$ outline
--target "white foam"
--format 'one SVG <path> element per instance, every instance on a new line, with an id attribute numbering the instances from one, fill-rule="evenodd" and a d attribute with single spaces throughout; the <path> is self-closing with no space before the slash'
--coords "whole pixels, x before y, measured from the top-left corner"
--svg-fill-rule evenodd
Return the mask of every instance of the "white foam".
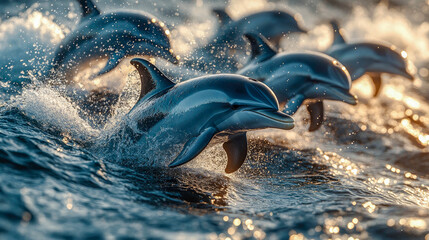
<path id="1" fill-rule="evenodd" d="M 85 120 L 80 117 L 79 112 L 76 106 L 62 96 L 56 91 L 48 87 L 39 87 L 37 88 L 32 88 L 24 89 L 21 95 L 19 95 L 11 99 L 10 106 L 16 107 L 22 110 L 30 118 L 34 119 L 48 129 L 59 131 L 77 140 L 87 142 L 99 134 L 99 132 L 91 127 Z"/>

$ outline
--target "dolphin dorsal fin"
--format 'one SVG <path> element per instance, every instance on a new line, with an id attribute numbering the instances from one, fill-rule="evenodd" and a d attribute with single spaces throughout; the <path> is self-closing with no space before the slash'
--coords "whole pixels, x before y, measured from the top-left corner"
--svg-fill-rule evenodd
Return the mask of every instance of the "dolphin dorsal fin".
<path id="1" fill-rule="evenodd" d="M 347 42 L 345 40 L 341 33 L 340 27 L 339 26 L 338 21 L 334 20 L 331 20 L 330 23 L 333 29 L 333 44 L 331 45 L 343 44 Z"/>
<path id="2" fill-rule="evenodd" d="M 256 60 L 257 62 L 261 62 L 266 60 L 272 57 L 277 54 L 277 52 L 270 44 L 267 39 L 260 34 L 252 33 L 245 33 L 244 35 L 250 43 L 251 45 L 251 61 Z"/>
<path id="3" fill-rule="evenodd" d="M 140 96 L 138 100 L 142 99 L 144 97 L 149 97 L 163 90 L 173 87 L 175 84 L 169 79 L 155 66 L 148 61 L 144 59 L 139 58 L 135 58 L 131 60 L 131 64 L 136 68 L 139 73 L 141 82 L 141 89 Z"/>
<path id="4" fill-rule="evenodd" d="M 98 10 L 96 6 L 92 1 L 93 0 L 78 0 L 78 1 L 80 4 L 82 10 L 83 18 L 84 19 L 97 16 L 98 15 L 100 15 L 100 11 Z"/>
<path id="5" fill-rule="evenodd" d="M 213 9 L 212 12 L 216 15 L 221 26 L 223 26 L 233 21 L 229 14 L 224 10 L 226 9 Z"/>

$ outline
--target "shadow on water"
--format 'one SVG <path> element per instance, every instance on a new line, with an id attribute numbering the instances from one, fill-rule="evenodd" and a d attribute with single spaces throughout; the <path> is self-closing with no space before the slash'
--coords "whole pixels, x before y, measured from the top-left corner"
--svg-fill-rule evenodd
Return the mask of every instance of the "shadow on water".
<path id="1" fill-rule="evenodd" d="M 425 178 L 429 178 L 429 153 L 427 152 L 408 152 L 401 154 L 394 158 L 395 160 L 395 165 L 396 165 L 407 170 L 415 173 Z"/>
<path id="2" fill-rule="evenodd" d="M 319 154 L 315 149 L 310 149 L 294 150 L 284 146 L 272 144 L 266 140 L 256 139 L 252 139 L 249 143 L 251 151 L 248 157 L 247 162 L 243 167 L 243 171 L 247 178 L 260 178 L 262 175 L 270 178 L 277 177 L 281 177 L 287 182 L 291 183 L 297 186 L 313 185 L 326 184 L 339 181 L 329 172 L 329 167 L 325 165 L 317 163 L 312 159 Z"/>
<path id="3" fill-rule="evenodd" d="M 214 174 L 210 172 L 199 169 L 197 170 L 185 168 L 170 169 L 161 167 L 136 167 L 132 168 L 120 167 L 109 172 L 120 179 L 125 182 L 125 186 L 132 194 L 130 195 L 135 197 L 134 201 L 152 205 L 178 209 L 179 212 L 184 212 L 189 213 L 190 211 L 195 213 L 202 212 L 215 212 L 222 211 L 227 205 L 227 198 L 230 181 L 228 177 Z"/>
<path id="4" fill-rule="evenodd" d="M 335 141 L 340 144 L 359 144 L 368 145 L 372 142 L 380 139 L 380 134 L 370 130 L 362 131 L 358 123 L 352 121 L 347 119 L 343 119 L 339 117 L 328 116 L 326 120 L 325 128 L 332 134 Z"/>
<path id="5" fill-rule="evenodd" d="M 390 138 L 388 133 L 380 133 L 373 131 L 369 129 L 362 130 L 359 123 L 346 119 L 342 119 L 338 117 L 329 116 L 326 120 L 326 124 L 324 126 L 328 133 L 332 135 L 332 140 L 340 144 L 354 144 L 363 145 L 367 147 L 366 149 L 371 149 L 376 150 L 380 152 L 388 152 L 392 148 L 382 143 L 382 139 L 386 137 Z M 410 143 L 419 148 L 424 149 L 428 147 L 422 143 L 418 138 L 409 132 L 404 129 L 398 131 L 397 134 L 400 134 L 410 141 Z M 427 127 L 421 122 L 413 120 L 408 117 L 406 117 L 410 123 L 414 126 L 427 130 Z M 392 129 L 401 124 L 401 119 L 391 120 L 396 123 L 396 125 L 388 124 L 384 125 L 386 129 Z M 366 152 L 362 151 L 364 153 Z"/>

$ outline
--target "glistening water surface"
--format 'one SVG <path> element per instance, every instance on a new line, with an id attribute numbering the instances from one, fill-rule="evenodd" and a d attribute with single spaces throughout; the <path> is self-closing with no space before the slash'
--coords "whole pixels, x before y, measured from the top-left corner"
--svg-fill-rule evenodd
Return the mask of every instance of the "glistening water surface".
<path id="1" fill-rule="evenodd" d="M 135 239 L 149 238 L 186 239 L 305 239 L 429 239 L 429 77 L 429 2 L 421 0 L 397 0 L 382 4 L 377 1 L 297 1 L 233 0 L 229 2 L 196 0 L 128 1 L 98 0 L 99 10 L 136 9 L 148 12 L 165 22 L 170 29 L 175 51 L 184 58 L 195 48 L 207 42 L 219 24 L 211 12 L 212 8 L 225 7 L 234 18 L 263 9 L 286 9 L 299 14 L 305 27 L 311 31 L 306 35 L 290 35 L 280 43 L 284 51 L 304 49 L 324 50 L 332 40 L 327 20 L 337 18 L 344 29 L 344 34 L 350 41 L 373 40 L 390 42 L 406 52 L 411 61 L 417 78 L 414 82 L 398 77 L 383 75 L 384 84 L 379 97 L 372 98 L 372 86 L 366 76 L 355 82 L 351 91 L 360 97 L 358 106 L 327 101 L 327 122 L 316 132 L 308 132 L 307 112 L 301 108 L 294 117 L 298 125 L 291 131 L 268 130 L 249 133 L 250 146 L 248 159 L 240 170 L 232 174 L 224 174 L 226 158 L 220 144 L 208 149 L 195 160 L 183 167 L 172 169 L 165 167 L 171 159 L 162 159 L 163 153 L 156 150 L 159 142 L 150 138 L 146 148 L 131 152 L 135 161 L 122 162 L 117 154 L 105 147 L 105 137 L 136 102 L 140 89 L 136 73 L 127 61 L 112 73 L 90 83 L 88 88 L 108 87 L 121 92 L 121 98 L 109 123 L 102 129 L 92 128 L 87 116 L 81 115 L 77 104 L 62 95 L 59 88 L 41 83 L 41 72 L 61 41 L 79 22 L 80 10 L 74 1 L 1 1 L 0 11 L 0 238 L 5 239 Z M 156 60 L 161 69 L 170 69 L 183 79 L 204 73 L 175 68 L 162 60 Z"/>

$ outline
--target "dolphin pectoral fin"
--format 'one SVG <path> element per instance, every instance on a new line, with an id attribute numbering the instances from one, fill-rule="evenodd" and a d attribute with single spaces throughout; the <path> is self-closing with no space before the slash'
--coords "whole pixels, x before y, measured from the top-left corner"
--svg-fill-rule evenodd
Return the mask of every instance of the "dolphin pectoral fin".
<path id="1" fill-rule="evenodd" d="M 218 18 L 220 25 L 223 26 L 233 21 L 229 14 L 224 10 L 226 9 L 212 9 L 213 13 L 215 13 Z"/>
<path id="2" fill-rule="evenodd" d="M 227 165 L 225 171 L 227 173 L 232 173 L 236 171 L 241 167 L 245 160 L 247 155 L 247 140 L 246 133 L 241 133 L 231 136 L 230 136 L 229 140 L 223 144 L 223 147 L 227 154 L 228 160 Z"/>
<path id="3" fill-rule="evenodd" d="M 345 39 L 344 38 L 341 33 L 341 30 L 337 21 L 335 20 L 331 20 L 330 23 L 333 29 L 333 44 L 331 45 L 342 44 L 346 43 Z"/>
<path id="4" fill-rule="evenodd" d="M 248 40 L 251 45 L 251 50 L 252 52 L 251 57 L 251 61 L 256 60 L 257 62 L 261 62 L 271 58 L 275 55 L 277 54 L 277 50 L 273 48 L 270 44 L 267 39 L 260 34 L 252 33 L 245 33 L 244 36 Z"/>
<path id="5" fill-rule="evenodd" d="M 90 0 L 78 0 L 78 1 L 80 4 L 82 11 L 83 17 L 84 19 L 92 17 L 99 15 L 100 15 L 100 11 L 99 11 L 94 3 Z"/>
<path id="6" fill-rule="evenodd" d="M 296 95 L 288 101 L 284 108 L 283 112 L 289 115 L 293 115 L 299 108 L 302 104 L 305 99 L 306 98 L 302 95 Z"/>
<path id="7" fill-rule="evenodd" d="M 90 78 L 91 80 L 102 75 L 107 73 L 111 71 L 116 67 L 117 67 L 120 62 L 125 56 L 125 54 L 121 52 L 119 52 L 112 55 L 111 55 L 106 64 L 98 73 L 91 76 Z"/>
<path id="8" fill-rule="evenodd" d="M 324 110 L 323 101 L 316 101 L 318 102 L 311 103 L 307 105 L 307 109 L 310 115 L 310 124 L 309 131 L 315 131 L 320 128 L 324 120 Z"/>
<path id="9" fill-rule="evenodd" d="M 169 167 L 176 167 L 184 164 L 188 162 L 194 158 L 200 153 L 203 151 L 203 150 L 209 143 L 215 134 L 217 129 L 213 128 L 207 128 L 196 137 L 191 138 L 184 146 L 182 150 L 175 160 L 169 164 Z"/>
<path id="10" fill-rule="evenodd" d="M 382 80 L 381 79 L 381 74 L 379 73 L 370 73 L 368 74 L 370 78 L 371 78 L 374 85 L 374 90 L 375 88 L 373 96 L 376 97 L 377 97 L 380 92 Z"/>

